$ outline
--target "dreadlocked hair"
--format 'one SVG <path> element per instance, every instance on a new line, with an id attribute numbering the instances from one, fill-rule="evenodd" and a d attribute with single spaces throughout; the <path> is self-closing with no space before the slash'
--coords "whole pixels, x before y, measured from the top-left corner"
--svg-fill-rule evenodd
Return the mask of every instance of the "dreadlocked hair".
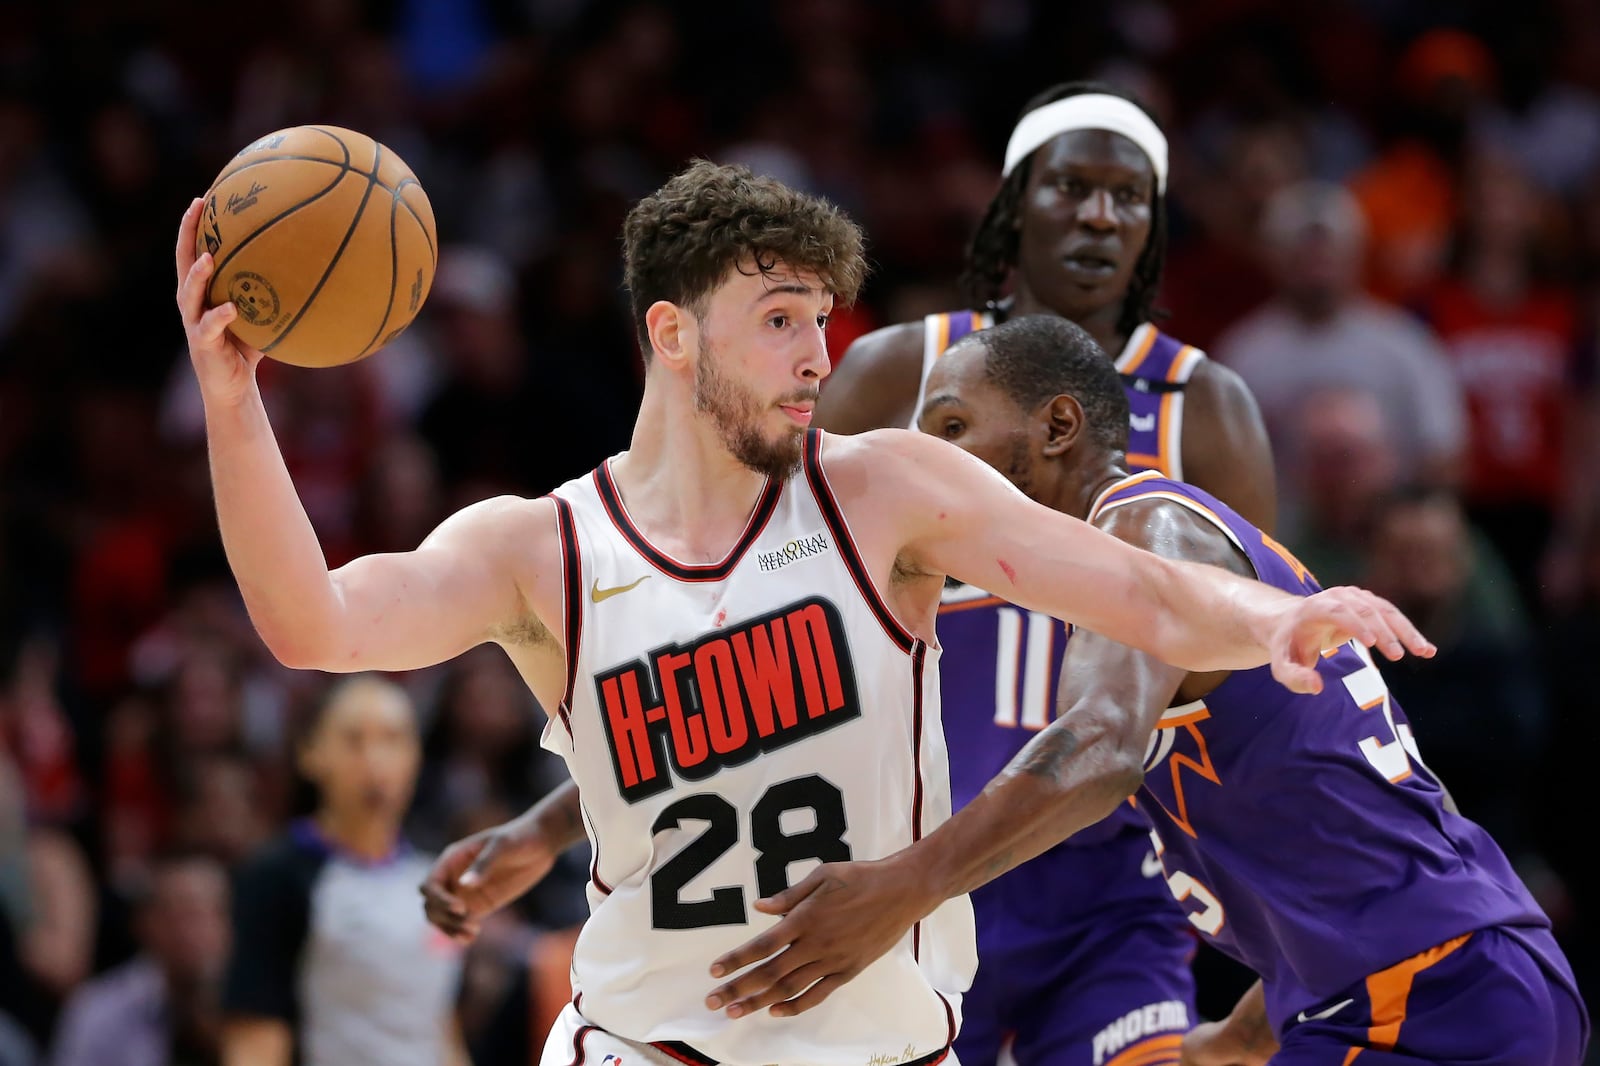
<path id="1" fill-rule="evenodd" d="M 960 281 L 961 290 L 973 308 L 994 307 L 1003 297 L 1005 284 L 1017 266 L 1020 237 L 1020 206 L 1031 172 L 1032 154 L 1019 162 L 992 199 L 969 244 Z M 1118 320 L 1118 330 L 1127 334 L 1160 315 L 1153 307 L 1163 269 L 1167 239 L 1167 209 L 1164 194 L 1159 192 L 1152 198 L 1150 232 L 1131 277 Z M 1017 118 L 1067 97 L 1100 92 L 1130 101 L 1155 121 L 1155 117 L 1141 101 L 1124 91 L 1101 82 L 1077 81 L 1057 85 L 1028 100 Z"/>

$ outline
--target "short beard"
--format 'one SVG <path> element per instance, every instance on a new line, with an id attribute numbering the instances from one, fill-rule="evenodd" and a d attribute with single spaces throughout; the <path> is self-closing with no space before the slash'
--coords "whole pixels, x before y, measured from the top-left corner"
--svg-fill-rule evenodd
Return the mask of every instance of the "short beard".
<path id="1" fill-rule="evenodd" d="M 803 455 L 805 436 L 801 429 L 772 441 L 763 436 L 758 423 L 762 408 L 755 396 L 748 390 L 725 377 L 719 371 L 705 336 L 701 333 L 694 385 L 694 402 L 696 411 L 709 416 L 730 453 L 747 469 L 782 482 L 799 472 Z"/>

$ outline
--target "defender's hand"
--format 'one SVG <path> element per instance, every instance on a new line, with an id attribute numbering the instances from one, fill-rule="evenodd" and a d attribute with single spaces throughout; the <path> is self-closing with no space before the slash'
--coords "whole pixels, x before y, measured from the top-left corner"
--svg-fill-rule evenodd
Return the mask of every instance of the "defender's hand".
<path id="1" fill-rule="evenodd" d="M 787 915 L 778 924 L 713 962 L 710 975 L 721 978 L 766 958 L 768 962 L 716 988 L 705 1001 L 709 1010 L 727 1007 L 730 1017 L 740 1017 L 769 1006 L 774 1017 L 794 1016 L 817 1005 L 892 948 L 919 921 L 939 904 L 925 893 L 926 880 L 888 860 L 823 864 L 798 884 L 755 905 L 762 913 Z"/>
<path id="2" fill-rule="evenodd" d="M 226 330 L 238 314 L 232 301 L 207 310 L 205 306 L 206 294 L 215 265 L 209 252 L 196 257 L 196 236 L 204 200 L 197 198 L 191 202 L 181 221 L 176 243 L 177 303 L 184 325 L 190 354 L 203 394 L 207 400 L 236 403 L 245 397 L 253 386 L 255 368 L 263 357 L 262 353 L 240 342 Z"/>
<path id="3" fill-rule="evenodd" d="M 1336 648 L 1353 639 L 1378 650 L 1389 660 L 1398 660 L 1407 652 L 1426 659 L 1433 656 L 1437 650 L 1393 604 L 1363 589 L 1338 586 L 1298 600 L 1286 612 L 1278 626 L 1271 645 L 1273 652 L 1271 667 L 1274 677 L 1293 692 L 1314 694 L 1322 691 L 1322 679 L 1315 669 L 1324 651 Z"/>
<path id="4" fill-rule="evenodd" d="M 558 855 L 537 832 L 530 829 L 518 819 L 481 832 L 450 845 L 434 863 L 420 888 L 428 920 L 453 938 L 466 943 L 475 939 L 485 918 L 527 892 L 550 872 Z"/>
<path id="5" fill-rule="evenodd" d="M 1185 1035 L 1181 1044 L 1179 1066 L 1265 1066 L 1273 1052 L 1261 1053 L 1249 1049 L 1234 1036 L 1225 1022 L 1203 1022 Z"/>

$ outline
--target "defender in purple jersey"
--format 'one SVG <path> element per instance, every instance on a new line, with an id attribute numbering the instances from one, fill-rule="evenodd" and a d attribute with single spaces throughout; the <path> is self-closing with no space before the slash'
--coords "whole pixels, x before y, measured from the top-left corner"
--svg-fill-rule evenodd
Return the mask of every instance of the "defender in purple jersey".
<path id="1" fill-rule="evenodd" d="M 1154 824 L 1164 879 L 1198 933 L 1262 976 L 1228 1019 L 1169 1040 L 1191 1066 L 1455 1064 L 1489 1066 L 1578 1066 L 1588 1039 L 1588 1016 L 1546 919 L 1488 834 L 1461 816 L 1427 767 L 1364 642 L 1323 642 L 1316 693 L 1296 695 L 1259 670 L 1189 674 L 1083 631 L 1066 648 L 1061 679 L 1062 713 L 961 813 L 921 842 L 881 863 L 826 865 L 773 902 L 789 914 L 780 926 L 721 961 L 731 969 L 782 948 L 781 961 L 728 988 L 756 1006 L 782 999 L 783 976 L 803 970 L 811 980 L 854 972 L 942 898 L 974 888 L 1097 819 L 1131 793 Z M 1216 565 L 1303 596 L 1317 591 L 1315 580 L 1286 550 L 1207 493 L 1152 473 L 1129 475 L 1123 461 L 1126 412 L 1120 387 L 1080 330 L 1041 315 L 985 331 L 952 350 L 932 379 L 921 425 L 990 462 L 1028 495 L 1157 553 Z M 1392 632 L 1366 634 L 1390 658 L 1401 650 Z M 1107 1060 L 1121 1066 L 1160 1060 L 1152 1049 Z"/>
<path id="2" fill-rule="evenodd" d="M 1094 337 L 1121 378 L 1128 404 L 1129 464 L 1204 485 L 1259 521 L 1270 522 L 1275 500 L 1271 453 L 1255 402 L 1238 377 L 1150 322 L 1165 250 L 1167 145 L 1150 114 L 1106 86 L 1074 82 L 1041 93 L 1028 103 L 1007 147 L 1002 183 L 973 241 L 963 282 L 973 307 L 879 330 L 853 343 L 818 405 L 817 424 L 837 433 L 916 423 L 929 375 L 950 345 L 1011 317 L 1046 311 L 1079 323 Z M 1194 1018 L 1193 934 L 1164 887 L 1144 816 L 1124 805 L 1104 822 L 974 894 L 980 964 L 955 1049 L 966 1066 L 993 1066 L 1007 1041 L 1019 1066 L 1106 1066 L 1114 1057 L 1164 1047 L 1172 1053 L 1144 1065 L 1163 1066 L 1176 1060 L 1175 1039 Z M 941 686 L 950 695 L 945 721 L 956 810 L 971 800 L 1053 716 L 1054 688 L 1066 635 L 1060 622 L 970 587 L 947 590 L 939 617 Z"/>

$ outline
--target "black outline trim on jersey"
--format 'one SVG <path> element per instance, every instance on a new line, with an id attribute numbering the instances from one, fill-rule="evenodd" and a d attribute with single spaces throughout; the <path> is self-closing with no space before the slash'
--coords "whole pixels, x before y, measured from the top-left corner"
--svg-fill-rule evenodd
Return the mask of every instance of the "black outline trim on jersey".
<path id="1" fill-rule="evenodd" d="M 921 763 L 921 747 L 923 724 L 923 677 L 926 658 L 926 645 L 918 641 L 912 653 L 913 706 L 912 727 L 914 782 L 912 806 L 912 839 L 914 843 L 922 838 L 922 814 L 924 803 L 924 793 Z M 920 962 L 920 932 L 921 920 L 913 925 L 912 935 L 913 959 Z"/>
<path id="2" fill-rule="evenodd" d="M 580 816 L 585 825 L 587 833 L 591 842 L 591 855 L 590 878 L 593 885 L 604 894 L 609 896 L 614 891 L 599 875 L 600 848 L 598 832 L 593 829 L 594 823 L 580 797 Z M 574 1006 L 578 1005 L 575 999 Z"/>
<path id="3" fill-rule="evenodd" d="M 705 1055 L 686 1043 L 679 1041 L 658 1041 L 648 1045 L 686 1066 L 721 1066 L 720 1062 Z M 942 994 L 936 992 L 946 1010 L 948 1025 L 947 1043 L 943 1048 L 908 1062 L 904 1066 L 936 1066 L 947 1058 L 951 1051 L 956 1029 L 953 1012 L 948 1002 Z"/>
<path id="4" fill-rule="evenodd" d="M 689 1044 L 679 1041 L 658 1041 L 648 1045 L 675 1060 L 688 1066 L 719 1066 L 718 1062 L 695 1049 Z"/>
<path id="5" fill-rule="evenodd" d="M 634 550 L 659 571 L 675 580 L 686 582 L 721 582 L 728 577 L 763 531 L 775 512 L 782 493 L 783 483 L 775 479 L 768 479 L 743 531 L 725 558 L 719 562 L 710 564 L 684 564 L 661 552 L 650 543 L 631 521 L 610 472 L 609 463 L 602 463 L 592 474 L 597 492 L 608 517 Z"/>
<path id="6" fill-rule="evenodd" d="M 576 1030 L 573 1037 L 574 1057 L 568 1066 L 583 1066 L 586 1060 L 586 1050 L 584 1042 L 589 1034 L 600 1027 L 590 1024 L 585 1024 Z"/>
<path id="7" fill-rule="evenodd" d="M 821 464 L 822 430 L 807 430 L 804 457 L 805 475 L 824 519 L 839 548 L 840 554 L 858 590 L 888 636 L 903 652 L 910 654 L 920 642 L 899 621 L 891 612 L 873 583 L 830 487 Z"/>
<path id="8" fill-rule="evenodd" d="M 582 580 L 581 556 L 571 504 L 559 496 L 551 495 L 557 514 L 563 578 L 563 597 L 565 613 L 563 639 L 566 672 L 565 689 L 557 712 L 571 739 L 570 711 L 577 677 L 579 648 L 582 634 Z"/>
<path id="9" fill-rule="evenodd" d="M 1189 380 L 1175 382 L 1145 377 L 1137 373 L 1118 373 L 1125 387 L 1130 387 L 1148 395 L 1163 395 L 1185 392 Z"/>

